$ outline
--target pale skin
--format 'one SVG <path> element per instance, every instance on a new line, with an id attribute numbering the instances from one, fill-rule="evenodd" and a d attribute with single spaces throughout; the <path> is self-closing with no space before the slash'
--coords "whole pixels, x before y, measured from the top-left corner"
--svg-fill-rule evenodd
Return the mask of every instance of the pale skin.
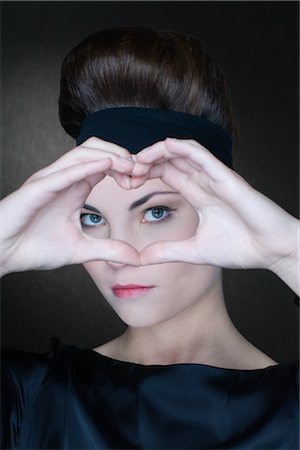
<path id="1" fill-rule="evenodd" d="M 3 273 L 37 269 L 50 269 L 71 264 L 83 264 L 107 300 L 128 327 L 125 334 L 93 350 L 112 358 L 144 364 L 202 363 L 218 367 L 249 370 L 266 367 L 277 363 L 250 343 L 234 328 L 224 304 L 220 268 L 260 268 L 272 271 L 284 281 L 294 292 L 298 293 L 298 239 L 299 221 L 253 188 L 237 174 L 229 169 L 195 141 L 167 139 L 135 155 L 118 146 L 92 137 L 82 145 L 69 152 L 57 161 L 34 175 L 20 188 L 1 202 L 2 223 L 1 268 Z M 111 287 L 114 283 L 132 283 L 155 286 L 150 293 L 139 299 L 121 300 L 114 297 Z M 130 205 L 148 194 L 161 191 L 143 204 L 129 211 Z M 85 203 L 97 209 L 99 213 L 82 207 Z M 157 209 L 155 218 L 153 208 L 167 206 L 170 210 Z M 89 221 L 91 217 L 98 217 L 96 224 Z M 80 225 L 80 214 L 85 214 L 82 219 L 84 227 Z M 18 221 L 13 220 L 18 209 Z"/>

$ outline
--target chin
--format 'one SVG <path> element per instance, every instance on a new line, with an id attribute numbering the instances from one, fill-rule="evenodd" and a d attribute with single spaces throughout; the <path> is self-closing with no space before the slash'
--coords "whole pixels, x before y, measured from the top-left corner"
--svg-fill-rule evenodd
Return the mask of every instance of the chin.
<path id="1" fill-rule="evenodd" d="M 161 305 L 152 305 L 140 304 L 134 303 L 130 305 L 128 303 L 122 307 L 124 305 L 115 305 L 114 302 L 107 300 L 109 304 L 121 321 L 128 326 L 134 328 L 147 328 L 155 326 L 169 321 L 173 319 L 178 315 L 182 313 L 189 305 L 181 307 L 183 309 L 173 310 L 175 309 L 170 310 L 161 308 Z"/>
<path id="2" fill-rule="evenodd" d="M 120 311 L 116 308 L 112 307 L 114 311 L 123 323 L 130 327 L 137 328 L 145 328 L 153 326 L 165 321 L 162 317 L 154 317 L 148 312 L 142 311 L 138 311 L 130 309 L 126 311 Z"/>

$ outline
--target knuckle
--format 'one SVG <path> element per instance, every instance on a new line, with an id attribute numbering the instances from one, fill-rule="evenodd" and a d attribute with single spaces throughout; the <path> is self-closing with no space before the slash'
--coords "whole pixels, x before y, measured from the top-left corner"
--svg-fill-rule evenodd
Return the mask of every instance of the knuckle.
<path id="1" fill-rule="evenodd" d="M 24 186 L 31 183 L 36 181 L 40 179 L 43 175 L 43 169 L 42 169 L 38 171 L 33 174 L 27 179 L 26 180 L 22 185 L 23 186 Z"/>
<path id="2" fill-rule="evenodd" d="M 101 139 L 96 137 L 97 136 L 91 136 L 79 145 L 72 150 L 79 150 L 77 149 L 95 148 L 100 148 L 100 144 L 102 141 Z"/>
<path id="3" fill-rule="evenodd" d="M 92 136 L 85 141 L 83 142 L 86 144 L 96 144 L 100 143 L 101 140 L 95 136 Z"/>

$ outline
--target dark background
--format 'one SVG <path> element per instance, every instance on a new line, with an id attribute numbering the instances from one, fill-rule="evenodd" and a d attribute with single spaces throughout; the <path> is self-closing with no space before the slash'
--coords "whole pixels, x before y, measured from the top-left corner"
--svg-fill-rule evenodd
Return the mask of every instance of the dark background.
<path id="1" fill-rule="evenodd" d="M 199 1 L 133 2 L 25 2 L 1 2 L 2 38 L 2 105 L 1 118 L 2 140 L 2 195 L 10 192 L 19 186 L 30 174 L 49 163 L 74 146 L 72 139 L 66 136 L 59 123 L 57 106 L 61 63 L 67 52 L 88 35 L 101 29 L 118 26 L 144 26 L 175 30 L 197 36 L 204 44 L 208 52 L 224 69 L 232 97 L 234 110 L 240 130 L 240 141 L 237 171 L 249 182 L 292 214 L 297 215 L 298 191 L 298 2 L 238 2 L 203 2 Z M 2 281 L 2 346 L 34 351 L 47 351 L 50 336 L 58 336 L 63 342 L 85 347 L 95 347 L 121 333 L 126 328 L 103 299 L 91 280 L 81 267 L 77 266 L 52 271 L 9 274 Z M 260 270 L 225 270 L 225 284 L 226 301 L 231 316 L 238 329 L 254 344 L 280 362 L 298 359 L 298 309 L 294 304 L 295 295 L 274 274 Z"/>

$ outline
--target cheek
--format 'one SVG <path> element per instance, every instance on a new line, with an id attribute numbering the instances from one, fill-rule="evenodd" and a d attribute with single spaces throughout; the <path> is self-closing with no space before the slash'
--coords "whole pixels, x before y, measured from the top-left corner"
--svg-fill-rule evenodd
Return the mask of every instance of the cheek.
<path id="1" fill-rule="evenodd" d="M 190 238 L 195 235 L 196 232 L 199 225 L 199 219 L 198 214 L 195 214 L 195 216 L 193 216 L 187 225 L 186 225 L 181 237 L 181 239 L 186 239 Z"/>
<path id="2" fill-rule="evenodd" d="M 180 240 L 187 239 L 193 236 L 195 233 L 199 224 L 199 217 L 196 211 L 192 207 L 185 212 L 180 217 L 174 228 L 169 230 L 169 239 L 173 239 Z"/>
<path id="3" fill-rule="evenodd" d="M 155 241 L 160 240 L 183 240 L 191 238 L 195 233 L 199 223 L 199 218 L 197 212 L 193 209 L 189 210 L 185 210 L 178 216 L 174 215 L 174 217 L 171 216 L 170 219 L 165 221 L 160 224 L 146 225 L 142 232 L 143 235 L 148 244 Z"/>
<path id="4" fill-rule="evenodd" d="M 97 261 L 93 261 L 88 263 L 83 264 L 84 268 L 93 280 L 98 288 L 100 289 L 101 286 L 104 285 L 103 281 L 105 280 L 105 276 L 104 272 L 105 268 L 105 262 Z"/>
<path id="5" fill-rule="evenodd" d="M 200 295 L 210 287 L 214 282 L 219 271 L 219 269 L 212 266 L 183 263 L 177 262 L 179 263 L 167 263 L 160 265 L 161 278 L 165 277 L 165 282 L 168 287 L 175 290 L 179 293 L 182 294 L 189 292 L 193 293 L 196 295 Z"/>

